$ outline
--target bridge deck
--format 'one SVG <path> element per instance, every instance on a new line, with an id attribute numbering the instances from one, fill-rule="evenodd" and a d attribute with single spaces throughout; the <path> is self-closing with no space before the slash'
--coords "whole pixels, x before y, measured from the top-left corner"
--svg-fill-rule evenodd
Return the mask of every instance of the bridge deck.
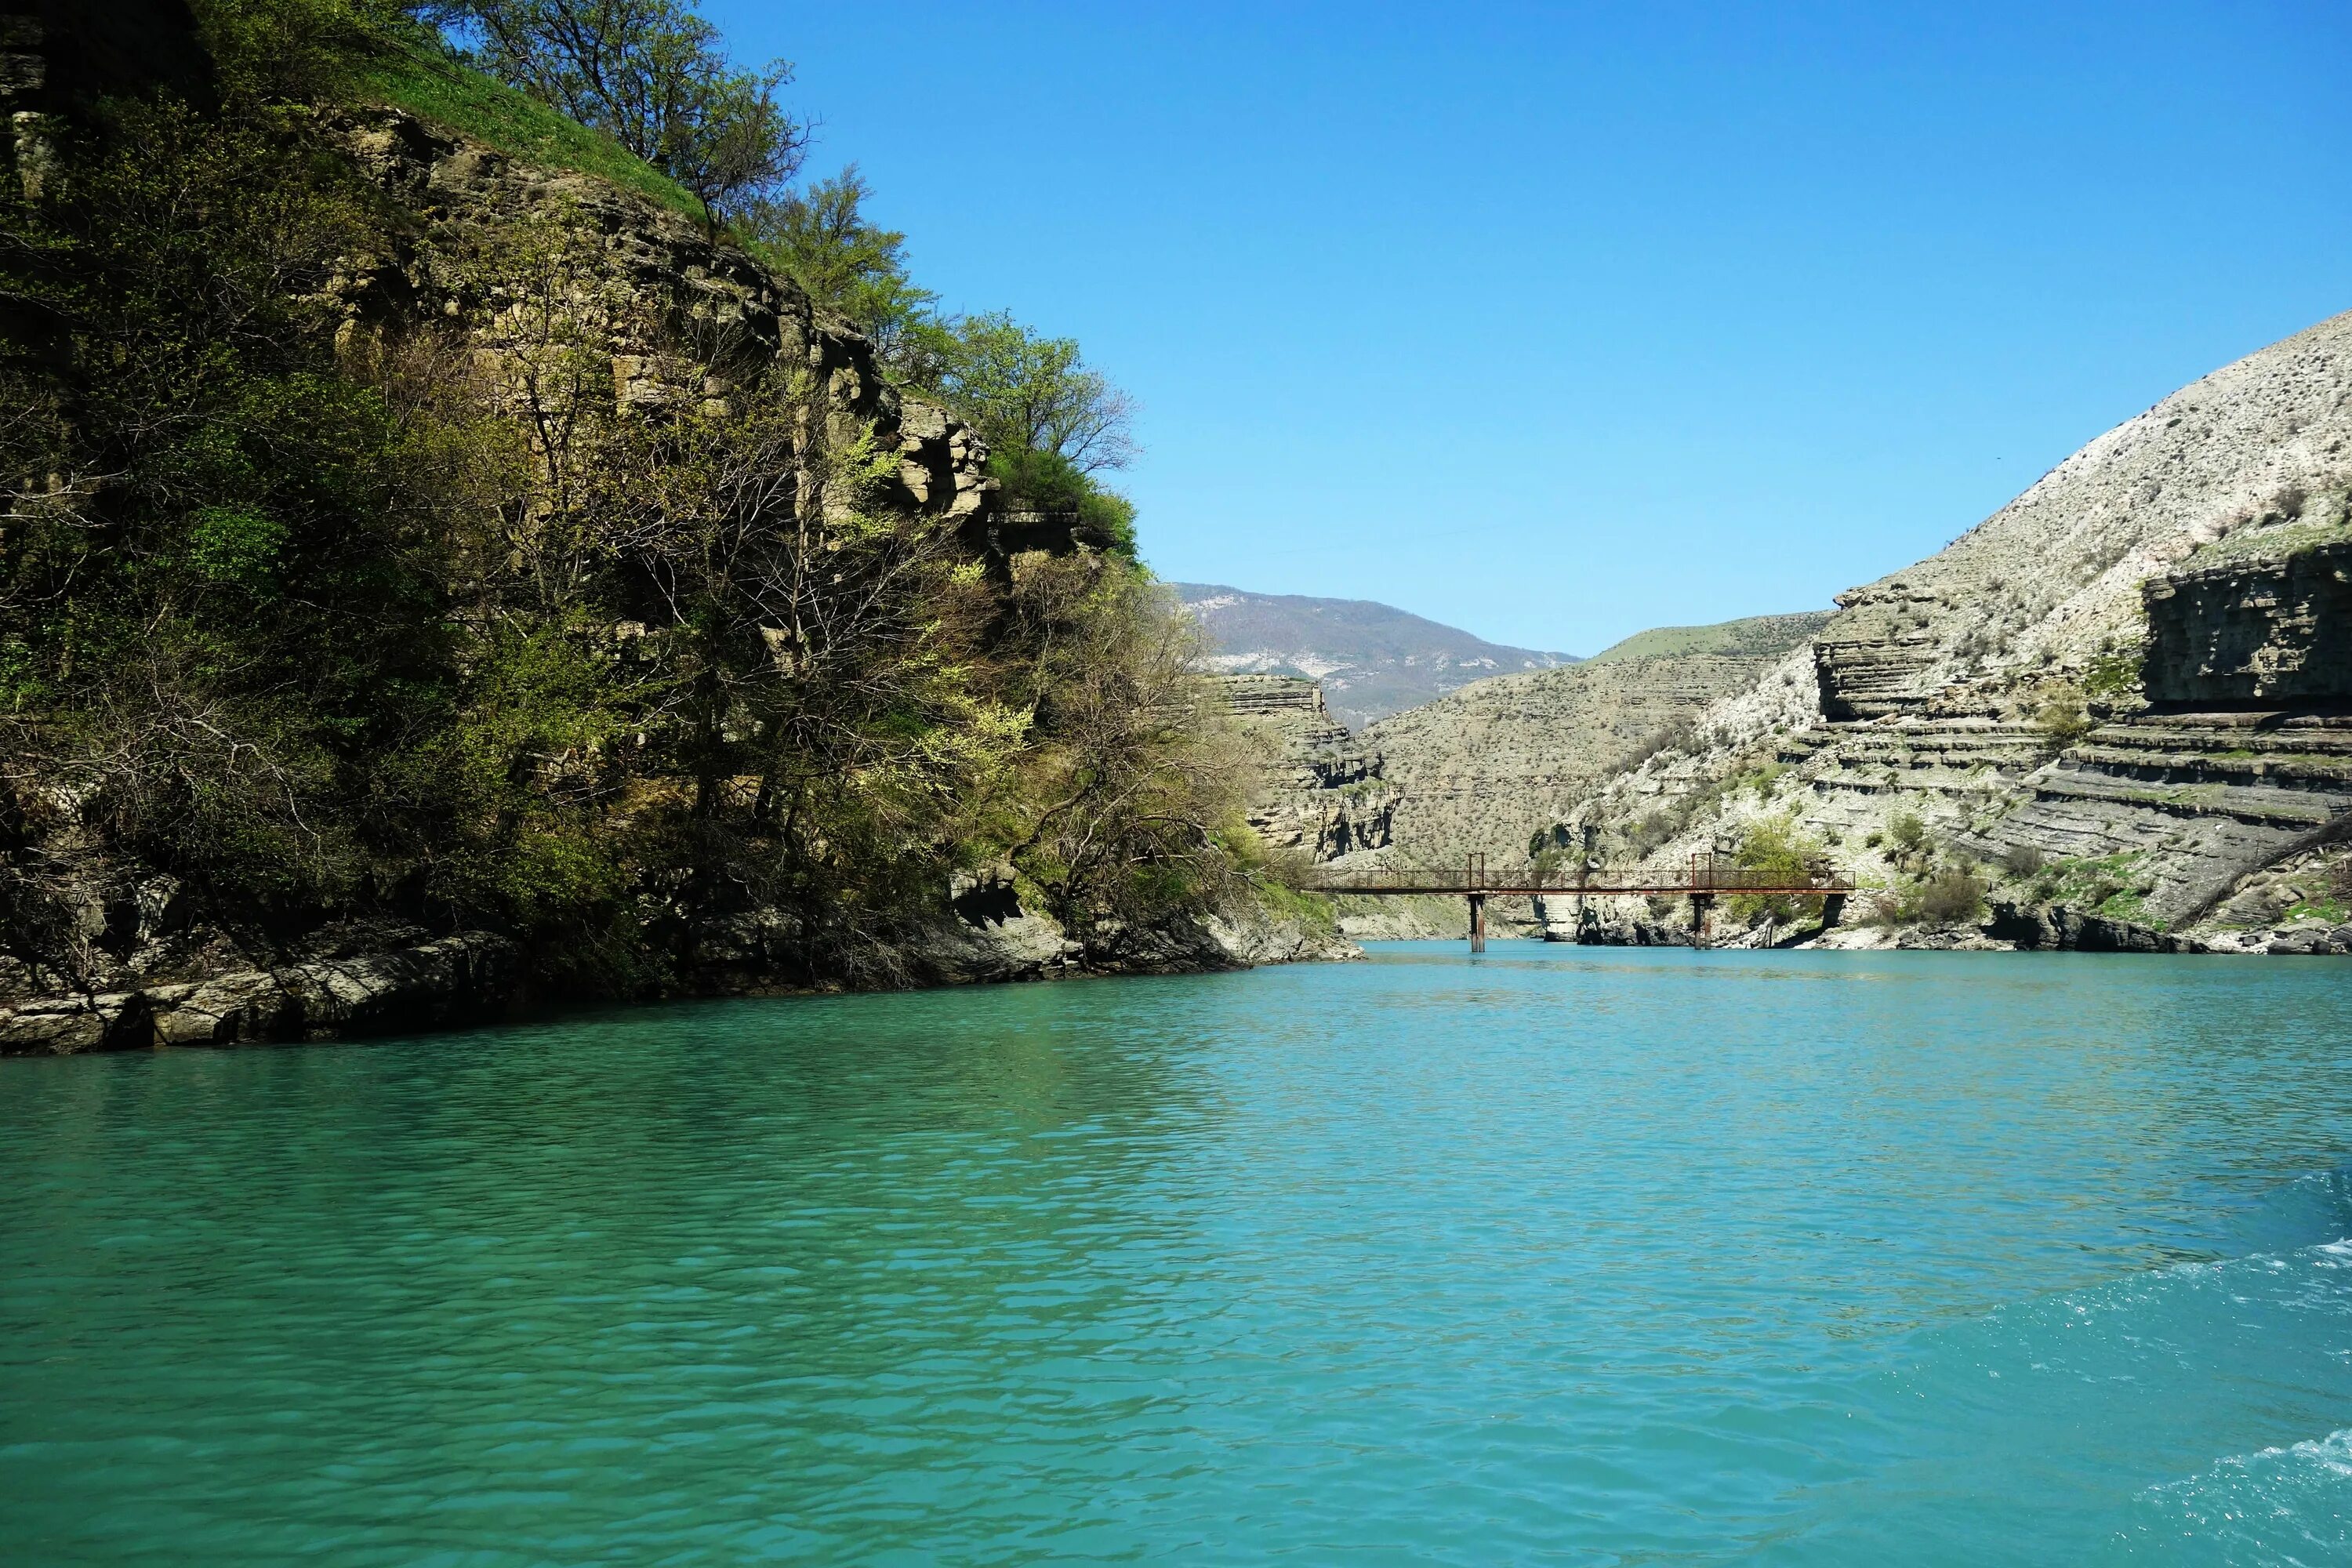
<path id="1" fill-rule="evenodd" d="M 1740 867 L 1720 855 L 1693 855 L 1680 872 L 1603 868 L 1591 859 L 1570 866 L 1534 864 L 1495 871 L 1481 855 L 1474 854 L 1454 867 L 1389 867 L 1343 870 L 1319 867 L 1300 882 L 1304 889 L 1330 894 L 1463 896 L 1468 903 L 1470 951 L 1482 953 L 1486 947 L 1486 901 L 1489 896 L 1665 895 L 1691 899 L 1693 945 L 1703 943 L 1707 913 L 1717 895 L 1822 896 L 1824 919 L 1833 920 L 1855 885 L 1822 858 L 1810 858 L 1798 872 Z"/>
<path id="2" fill-rule="evenodd" d="M 1855 890 L 1852 879 L 1825 867 L 1797 876 L 1732 866 L 1701 858 L 1675 873 L 1614 868 L 1487 868 L 1481 862 L 1445 868 L 1400 867 L 1345 870 L 1316 868 L 1300 884 L 1305 889 L 1330 894 L 1391 896 L 1437 894 L 1457 896 L 1665 895 L 1723 894 L 1759 896 L 1847 895 Z"/>

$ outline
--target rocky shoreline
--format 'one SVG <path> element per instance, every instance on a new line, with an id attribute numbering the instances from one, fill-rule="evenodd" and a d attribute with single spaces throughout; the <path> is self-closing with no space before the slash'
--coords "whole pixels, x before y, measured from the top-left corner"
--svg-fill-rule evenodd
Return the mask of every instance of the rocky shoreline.
<path id="1" fill-rule="evenodd" d="M 436 1031 L 498 1022 L 528 1000 L 516 943 L 493 932 L 471 931 L 429 941 L 272 967 L 240 967 L 187 979 L 153 981 L 105 991 L 57 993 L 0 1000 L 0 1056 L 56 1056 L 97 1051 L 314 1042 Z M 1211 915 L 1146 929 L 1098 931 L 1090 944 L 1077 943 L 1046 916 L 1023 911 L 1017 903 L 943 919 L 906 948 L 908 987 L 1019 983 L 1078 977 L 1215 972 L 1287 963 L 1360 960 L 1362 950 L 1335 932 L 1260 910 Z M 745 984 L 695 993 L 706 995 L 813 994 L 845 988 Z"/>
<path id="2" fill-rule="evenodd" d="M 1790 929 L 1768 922 L 1744 931 L 1710 938 L 1698 945 L 1710 949 L 1768 949 L 1806 951 L 1888 951 L 2064 952 L 2242 956 L 2322 956 L 2352 954 L 2352 922 L 2313 921 L 2254 930 L 2198 933 L 2169 933 L 2062 908 L 2001 905 L 1987 921 L 1958 924 L 1866 924 L 1822 929 L 1809 923 Z M 1546 935 L 1542 940 L 1593 946 L 1692 946 L 1689 928 L 1669 922 L 1635 920 L 1600 926 L 1581 939 L 1572 934 Z"/>

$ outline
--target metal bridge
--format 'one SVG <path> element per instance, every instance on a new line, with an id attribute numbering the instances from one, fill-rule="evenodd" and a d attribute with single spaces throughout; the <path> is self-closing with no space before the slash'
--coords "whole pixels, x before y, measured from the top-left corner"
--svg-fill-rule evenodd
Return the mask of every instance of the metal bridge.
<path id="1" fill-rule="evenodd" d="M 1485 951 L 1485 901 L 1488 896 L 1573 897 L 1578 900 L 1580 928 L 1584 923 L 1586 897 L 1622 895 L 1685 897 L 1692 900 L 1694 946 L 1703 940 L 1706 913 L 1717 896 L 1822 896 L 1825 920 L 1833 923 L 1855 884 L 1824 859 L 1811 859 L 1796 874 L 1742 867 L 1719 854 L 1692 855 L 1684 868 L 1668 871 L 1606 868 L 1591 859 L 1549 867 L 1538 862 L 1494 870 L 1484 855 L 1473 854 L 1457 867 L 1396 866 L 1360 868 L 1314 868 L 1299 884 L 1306 890 L 1332 894 L 1382 896 L 1442 895 L 1465 897 L 1468 900 L 1470 951 Z"/>

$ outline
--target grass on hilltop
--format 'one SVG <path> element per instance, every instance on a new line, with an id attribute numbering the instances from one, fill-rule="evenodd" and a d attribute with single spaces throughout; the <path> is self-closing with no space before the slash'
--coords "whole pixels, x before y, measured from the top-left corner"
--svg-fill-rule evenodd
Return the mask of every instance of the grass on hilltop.
<path id="1" fill-rule="evenodd" d="M 604 133 L 581 124 L 524 93 L 426 47 L 396 40 L 387 42 L 372 57 L 362 75 L 366 86 L 395 106 L 531 163 L 599 177 L 699 222 L 705 221 L 704 205 L 691 194 Z"/>
<path id="2" fill-rule="evenodd" d="M 1657 627 L 1637 633 L 1586 660 L 1586 665 L 1695 655 L 1765 656 L 1784 652 L 1812 634 L 1829 618 L 1830 611 L 1757 616 L 1705 626 Z"/>

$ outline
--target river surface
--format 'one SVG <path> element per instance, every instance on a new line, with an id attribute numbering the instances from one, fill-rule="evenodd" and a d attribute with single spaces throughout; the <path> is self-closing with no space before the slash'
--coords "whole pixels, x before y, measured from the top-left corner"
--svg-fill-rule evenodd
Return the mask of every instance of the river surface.
<path id="1" fill-rule="evenodd" d="M 0 1063 L 0 1560 L 12 1564 L 1040 1563 L 2311 1563 L 2352 1562 L 2352 973 L 2339 962 L 2063 955 L 1694 952 L 1383 944 L 1370 962 L 1214 976 L 680 1005 L 396 1042 Z"/>

